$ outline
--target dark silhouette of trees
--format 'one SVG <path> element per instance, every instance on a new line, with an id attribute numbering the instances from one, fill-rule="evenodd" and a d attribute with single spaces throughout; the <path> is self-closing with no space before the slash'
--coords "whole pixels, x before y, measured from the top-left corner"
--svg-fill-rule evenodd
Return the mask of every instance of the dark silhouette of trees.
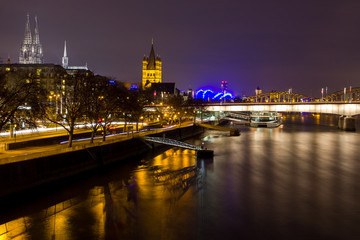
<path id="1" fill-rule="evenodd" d="M 66 79 L 65 84 L 65 95 L 61 97 L 60 103 L 63 111 L 61 115 L 56 106 L 58 103 L 58 99 L 56 98 L 56 105 L 52 102 L 49 102 L 49 99 L 45 97 L 39 103 L 40 108 L 42 117 L 47 120 L 64 128 L 69 134 L 69 138 L 68 147 L 72 147 L 73 136 L 74 130 L 77 124 L 85 119 L 85 107 L 88 103 L 87 99 L 88 95 L 84 86 L 85 79 L 86 77 L 81 75 L 77 75 Z M 46 90 L 43 90 L 47 92 L 46 96 L 50 94 L 50 92 Z"/>
<path id="2" fill-rule="evenodd" d="M 126 129 L 126 124 L 127 120 L 131 121 L 136 122 L 136 131 L 139 131 L 138 124 L 141 118 L 144 114 L 144 106 L 148 104 L 149 102 L 149 95 L 147 91 L 141 91 L 130 90 L 128 93 L 123 110 L 124 110 L 125 127 Z"/>
<path id="3" fill-rule="evenodd" d="M 106 84 L 104 82 L 103 89 L 103 97 L 100 103 L 101 125 L 103 133 L 103 142 L 106 138 L 107 131 L 112 122 L 119 119 L 124 108 L 124 105 L 127 93 L 128 90 L 118 83 L 112 82 L 114 83 Z"/>
<path id="4" fill-rule="evenodd" d="M 168 97 L 167 103 L 170 107 L 170 112 L 172 113 L 173 119 L 175 116 L 178 120 L 179 125 L 181 126 L 181 121 L 183 116 L 184 116 L 188 106 L 186 102 L 182 96 L 178 95 L 172 95 Z"/>
<path id="5" fill-rule="evenodd" d="M 16 72 L 9 72 L 0 75 L 0 131 L 4 128 L 6 124 L 18 124 L 21 122 L 27 123 L 26 124 L 31 127 L 36 127 L 36 118 L 39 111 L 37 107 L 38 98 L 42 93 L 36 82 L 31 76 L 27 75 L 21 71 Z"/>
<path id="6" fill-rule="evenodd" d="M 191 114 L 192 113 L 194 119 L 194 123 L 195 123 L 197 114 L 199 111 L 200 115 L 200 116 L 201 121 L 203 117 L 202 116 L 203 112 L 206 111 L 207 107 L 207 101 L 204 100 L 199 98 L 200 99 L 189 98 L 187 101 L 188 110 Z"/>
<path id="7" fill-rule="evenodd" d="M 88 94 L 87 100 L 88 102 L 85 107 L 85 113 L 87 122 L 92 130 L 92 134 L 90 142 L 93 143 L 93 140 L 98 130 L 101 128 L 103 133 L 103 141 L 105 141 L 108 127 L 114 120 L 118 119 L 122 111 L 123 105 L 124 100 L 125 102 L 126 94 L 127 90 L 122 86 L 120 84 L 110 80 L 109 78 L 101 76 L 92 76 L 85 79 L 85 90 Z"/>

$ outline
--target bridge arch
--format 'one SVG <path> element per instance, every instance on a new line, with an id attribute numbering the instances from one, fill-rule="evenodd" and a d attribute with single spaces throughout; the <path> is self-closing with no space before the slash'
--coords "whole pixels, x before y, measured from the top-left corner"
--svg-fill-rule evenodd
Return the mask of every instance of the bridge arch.
<path id="1" fill-rule="evenodd" d="M 259 94 L 252 96 L 247 97 L 245 101 L 247 102 L 258 103 L 262 103 L 275 102 L 273 103 L 280 102 L 278 103 L 283 102 L 283 103 L 290 102 L 311 102 L 315 101 L 315 98 L 309 97 L 303 94 L 281 91 L 279 92 L 275 91 L 271 91 L 273 92 L 268 92 Z"/>

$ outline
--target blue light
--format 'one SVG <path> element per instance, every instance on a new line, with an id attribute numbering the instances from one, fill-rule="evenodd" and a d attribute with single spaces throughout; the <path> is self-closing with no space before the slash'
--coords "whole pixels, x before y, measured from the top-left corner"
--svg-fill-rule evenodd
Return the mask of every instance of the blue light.
<path id="1" fill-rule="evenodd" d="M 201 89 L 197 91 L 195 95 L 196 97 L 196 99 L 200 98 L 198 96 L 198 94 L 205 91 Z"/>
<path id="2" fill-rule="evenodd" d="M 138 89 L 138 85 L 135 83 L 136 84 L 131 84 L 131 85 L 130 89 L 133 90 L 137 90 Z"/>
<path id="3" fill-rule="evenodd" d="M 227 93 L 225 94 L 221 92 L 216 92 L 216 93 L 210 89 L 205 89 L 207 90 L 201 89 L 196 92 L 195 97 L 197 99 L 207 100 L 211 99 L 211 101 L 220 101 L 223 99 L 232 99 L 234 98 L 231 93 Z"/>
<path id="4" fill-rule="evenodd" d="M 221 99 L 225 99 L 227 98 L 225 97 L 229 97 L 227 99 L 231 98 L 230 99 L 234 98 L 233 97 L 232 94 L 228 93 L 227 93 L 220 98 Z"/>
<path id="5" fill-rule="evenodd" d="M 216 94 L 212 99 L 212 101 L 216 100 L 216 98 L 217 98 L 222 95 L 224 94 L 220 92 Z M 220 97 L 220 98 L 221 98 L 222 97 Z"/>
<path id="6" fill-rule="evenodd" d="M 204 101 L 206 98 L 205 98 L 207 93 L 209 92 L 213 94 L 215 93 L 211 90 L 209 89 L 205 91 L 204 90 L 203 97 Z"/>

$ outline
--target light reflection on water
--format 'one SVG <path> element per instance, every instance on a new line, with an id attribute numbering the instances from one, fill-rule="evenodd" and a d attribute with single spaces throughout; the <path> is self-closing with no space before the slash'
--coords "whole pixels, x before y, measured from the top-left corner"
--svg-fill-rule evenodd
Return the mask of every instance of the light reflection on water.
<path id="1" fill-rule="evenodd" d="M 174 148 L 137 163 L 126 164 L 99 176 L 93 177 L 22 208 L 26 214 L 17 213 L 13 219 L 5 222 L 0 216 L 0 239 L 208 239 L 242 238 L 247 239 L 357 239 L 360 233 L 357 225 L 360 221 L 359 190 L 360 165 L 359 160 L 360 150 L 357 146 L 360 137 L 359 133 L 337 131 L 328 127 L 291 125 L 276 129 L 254 128 L 244 128 L 240 137 L 229 137 L 227 133 L 209 131 L 201 138 L 188 141 L 197 145 L 204 144 L 207 148 L 215 150 L 214 161 L 196 161 L 193 151 Z"/>

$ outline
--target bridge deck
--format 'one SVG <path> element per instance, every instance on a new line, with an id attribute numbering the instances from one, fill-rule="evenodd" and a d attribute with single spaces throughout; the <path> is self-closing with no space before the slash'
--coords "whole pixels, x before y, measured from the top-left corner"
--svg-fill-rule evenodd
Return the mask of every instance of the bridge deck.
<path id="1" fill-rule="evenodd" d="M 158 143 L 172 146 L 179 147 L 187 149 L 194 150 L 199 151 L 197 150 L 202 150 L 201 147 L 196 146 L 189 144 L 176 140 L 167 138 L 155 137 L 149 137 L 147 136 L 143 139 L 149 142 Z"/>
<path id="2" fill-rule="evenodd" d="M 207 105 L 207 111 L 224 112 L 245 112 L 264 111 L 287 112 L 307 112 L 318 113 L 333 114 L 350 116 L 359 115 L 360 113 L 360 102 L 346 103 L 317 102 L 305 102 L 303 103 L 227 103 L 229 104 L 222 103 L 221 105 L 217 104 L 211 104 Z"/>
<path id="3" fill-rule="evenodd" d="M 207 128 L 216 130 L 229 131 L 231 132 L 235 130 L 234 129 L 221 126 L 216 126 L 208 124 L 201 123 L 197 125 Z"/>

